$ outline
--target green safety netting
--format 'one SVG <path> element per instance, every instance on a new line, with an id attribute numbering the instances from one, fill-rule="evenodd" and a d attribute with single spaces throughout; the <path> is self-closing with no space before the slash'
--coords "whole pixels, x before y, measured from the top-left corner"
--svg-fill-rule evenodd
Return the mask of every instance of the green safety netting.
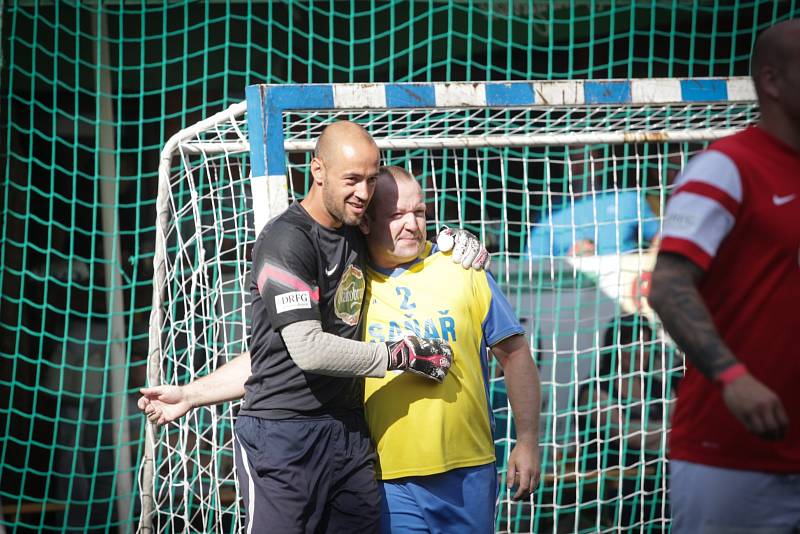
<path id="1" fill-rule="evenodd" d="M 143 450 L 143 421 L 135 410 L 136 389 L 145 382 L 147 331 L 152 294 L 155 205 L 159 151 L 170 134 L 243 99 L 245 86 L 252 83 L 413 81 L 730 76 L 747 74 L 750 48 L 757 31 L 800 12 L 796 1 L 778 2 L 532 2 L 509 1 L 343 2 L 28 2 L 2 2 L 2 62 L 3 180 L 0 246 L 0 498 L 3 526 L 21 531 L 105 531 L 108 527 L 135 530 L 139 515 L 138 467 Z M 610 473 L 629 452 L 624 445 L 592 447 L 544 461 L 549 476 L 533 501 L 543 513 L 531 514 L 531 507 L 509 503 L 499 513 L 498 529 L 518 531 L 559 529 L 593 531 L 605 525 L 633 524 L 652 531 L 666 528 L 665 502 L 658 486 L 665 464 L 640 456 L 631 492 L 620 491 L 628 471 Z M 580 422 L 604 401 L 590 383 L 583 393 L 574 383 L 560 394 L 556 380 L 544 385 L 544 399 L 559 397 L 572 414 L 558 428 L 563 443 L 605 443 L 611 441 L 606 420 Z M 578 290 L 576 299 L 591 298 L 593 281 L 575 277 L 538 278 L 535 285 L 504 283 L 512 302 L 533 321 L 543 303 L 565 285 Z M 514 431 L 503 421 L 502 382 L 494 381 L 490 392 L 498 407 L 498 451 L 505 447 Z M 680 374 L 673 350 L 662 357 L 658 343 L 640 343 L 649 358 Z M 599 351 L 606 324 L 597 320 L 578 329 L 556 335 L 589 335 Z M 600 377 L 597 353 L 589 351 L 574 354 L 575 364 Z M 668 398 L 672 382 L 647 378 L 645 388 Z M 583 477 L 557 476 L 570 463 L 584 463 Z M 526 220 L 535 221 L 553 200 L 540 198 Z M 617 312 L 612 320 L 618 346 L 625 321 Z M 541 342 L 531 327 L 533 347 L 555 343 L 554 332 Z M 511 240 L 518 254 L 525 240 L 520 226 Z M 565 313 L 590 304 L 557 303 Z M 552 420 L 545 409 L 542 431 L 552 433 Z"/>

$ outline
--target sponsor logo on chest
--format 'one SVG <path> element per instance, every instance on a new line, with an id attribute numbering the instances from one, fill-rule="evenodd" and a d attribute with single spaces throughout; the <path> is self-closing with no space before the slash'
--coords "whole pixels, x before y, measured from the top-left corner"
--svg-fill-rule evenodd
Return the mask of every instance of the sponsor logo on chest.
<path id="1" fill-rule="evenodd" d="M 334 311 L 336 316 L 346 324 L 352 326 L 358 324 L 360 317 L 365 290 L 366 286 L 363 272 L 355 265 L 351 264 L 344 273 L 341 279 L 334 298 Z"/>

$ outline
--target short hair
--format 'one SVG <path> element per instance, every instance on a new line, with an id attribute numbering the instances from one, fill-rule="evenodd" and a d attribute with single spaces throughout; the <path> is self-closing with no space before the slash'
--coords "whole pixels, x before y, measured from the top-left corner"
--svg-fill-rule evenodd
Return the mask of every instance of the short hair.
<path id="1" fill-rule="evenodd" d="M 404 179 L 416 182 L 414 176 L 408 171 L 399 166 L 389 165 L 380 167 L 377 174 L 378 182 L 379 183 L 381 178 L 383 177 L 391 179 L 395 181 L 402 179 Z M 367 213 L 371 215 L 373 214 L 377 203 L 374 196 L 367 208 Z M 378 184 L 376 184 L 376 193 L 377 191 Z"/>
<path id="2" fill-rule="evenodd" d="M 413 179 L 413 175 L 408 171 L 400 166 L 392 165 L 387 165 L 379 167 L 378 175 L 385 175 L 397 179 L 404 178 Z"/>

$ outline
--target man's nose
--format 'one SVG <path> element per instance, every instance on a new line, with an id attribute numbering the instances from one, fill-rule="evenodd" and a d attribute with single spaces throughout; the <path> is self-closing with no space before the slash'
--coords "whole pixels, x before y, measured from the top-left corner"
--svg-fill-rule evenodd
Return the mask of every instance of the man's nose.
<path id="1" fill-rule="evenodd" d="M 404 226 L 408 231 L 416 233 L 418 232 L 420 228 L 414 213 L 408 213 L 404 215 Z"/>
<path id="2" fill-rule="evenodd" d="M 354 195 L 360 200 L 364 202 L 368 201 L 370 196 L 369 191 L 369 186 L 367 180 L 363 180 L 358 182 L 355 186 Z"/>

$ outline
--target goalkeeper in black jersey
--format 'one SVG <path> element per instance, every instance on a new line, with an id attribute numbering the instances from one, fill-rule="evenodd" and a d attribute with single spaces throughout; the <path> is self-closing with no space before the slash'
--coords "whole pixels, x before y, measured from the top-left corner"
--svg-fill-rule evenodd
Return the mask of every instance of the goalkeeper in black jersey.
<path id="1" fill-rule="evenodd" d="M 363 416 L 363 376 L 381 377 L 390 369 L 406 370 L 440 383 L 453 360 L 449 346 L 441 340 L 423 340 L 412 336 L 399 341 L 375 344 L 352 340 L 361 338 L 366 248 L 358 227 L 374 190 L 380 159 L 379 149 L 368 133 L 356 124 L 345 121 L 330 124 L 319 138 L 310 167 L 313 183 L 306 198 L 268 223 L 259 235 L 253 250 L 250 356 L 242 355 L 208 376 L 185 386 L 160 386 L 143 390 L 139 405 L 153 422 L 164 423 L 178 418 L 192 407 L 245 397 L 236 424 L 235 456 L 238 475 L 247 510 L 248 528 L 255 532 L 372 532 L 378 529 L 379 501 L 374 469 L 375 456 Z M 481 268 L 488 258 L 486 251 L 464 232 L 450 233 L 457 245 L 453 255 L 467 267 Z"/>

